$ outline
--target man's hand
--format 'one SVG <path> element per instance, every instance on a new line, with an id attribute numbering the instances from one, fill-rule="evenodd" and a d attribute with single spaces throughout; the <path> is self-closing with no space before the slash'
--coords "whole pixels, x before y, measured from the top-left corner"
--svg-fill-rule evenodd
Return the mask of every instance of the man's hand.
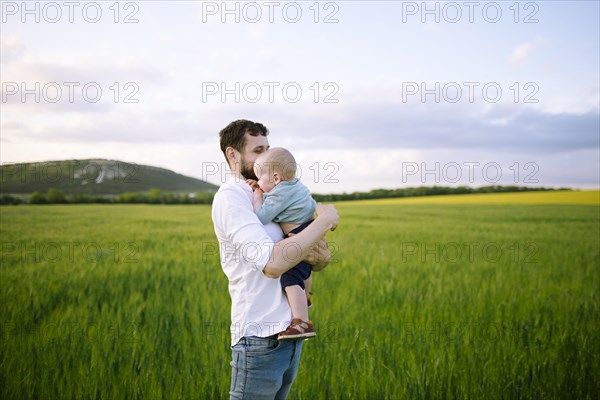
<path id="1" fill-rule="evenodd" d="M 260 189 L 260 187 L 257 182 L 256 180 L 250 179 L 246 179 L 246 183 L 251 187 L 253 191 L 257 189 Z"/>
<path id="2" fill-rule="evenodd" d="M 313 247 L 308 255 L 303 261 L 307 262 L 313 266 L 312 270 L 316 272 L 320 271 L 328 265 L 331 260 L 331 252 L 329 251 L 327 243 L 324 236 L 319 242 L 319 243 Z"/>
<path id="3" fill-rule="evenodd" d="M 339 221 L 339 216 L 336 209 L 332 204 L 324 205 L 322 203 L 318 203 L 316 209 L 317 217 L 323 218 L 328 222 L 330 231 L 334 231 L 335 230 Z"/>
<path id="4" fill-rule="evenodd" d="M 329 263 L 331 259 L 331 253 L 329 249 L 324 235 L 319 242 L 312 248 L 310 252 L 304 260 L 305 261 L 313 266 L 313 271 L 317 272 L 325 268 Z M 324 205 L 318 202 L 316 209 L 317 216 L 320 218 L 324 218 L 329 224 L 331 232 L 335 230 L 339 221 L 339 216 L 334 206 L 330 204 L 328 205 Z"/>

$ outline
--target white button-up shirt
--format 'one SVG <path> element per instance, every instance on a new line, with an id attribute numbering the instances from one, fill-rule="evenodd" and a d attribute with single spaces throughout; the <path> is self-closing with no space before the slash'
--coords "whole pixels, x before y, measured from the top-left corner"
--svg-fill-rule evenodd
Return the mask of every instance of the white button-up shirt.
<path id="1" fill-rule="evenodd" d="M 270 336 L 286 329 L 292 318 L 291 310 L 287 298 L 280 285 L 280 280 L 269 278 L 262 272 L 271 255 L 273 247 L 284 236 L 278 224 L 271 222 L 264 226 L 253 211 L 252 200 L 252 188 L 239 178 L 232 177 L 220 187 L 214 198 L 212 208 L 212 216 L 215 232 L 219 243 L 221 263 L 222 268 L 229 281 L 229 290 L 232 302 L 231 311 L 231 345 L 235 345 L 243 336 L 256 336 L 263 337 Z"/>

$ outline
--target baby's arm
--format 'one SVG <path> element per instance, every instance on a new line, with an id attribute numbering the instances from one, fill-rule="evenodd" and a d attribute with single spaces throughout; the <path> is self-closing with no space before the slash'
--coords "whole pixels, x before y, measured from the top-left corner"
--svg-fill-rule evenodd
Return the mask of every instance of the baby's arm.
<path id="1" fill-rule="evenodd" d="M 252 189 L 253 191 L 253 200 L 252 198 L 253 209 L 255 213 L 259 210 L 262 205 L 263 201 L 263 195 L 264 193 L 260 188 L 256 180 L 251 179 L 247 179 L 246 182 Z"/>
<path id="2" fill-rule="evenodd" d="M 253 209 L 256 214 L 259 211 L 263 204 L 263 196 L 264 192 L 258 187 L 254 190 L 253 195 Z"/>

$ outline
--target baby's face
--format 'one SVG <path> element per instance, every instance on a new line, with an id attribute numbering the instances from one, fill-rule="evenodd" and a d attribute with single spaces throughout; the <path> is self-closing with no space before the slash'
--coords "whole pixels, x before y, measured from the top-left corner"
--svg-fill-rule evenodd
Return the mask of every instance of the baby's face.
<path id="1" fill-rule="evenodd" d="M 263 191 L 264 192 L 270 192 L 277 184 L 274 171 L 272 166 L 268 165 L 268 163 L 261 162 L 257 162 L 255 165 L 255 173 L 258 178 L 258 184 Z"/>

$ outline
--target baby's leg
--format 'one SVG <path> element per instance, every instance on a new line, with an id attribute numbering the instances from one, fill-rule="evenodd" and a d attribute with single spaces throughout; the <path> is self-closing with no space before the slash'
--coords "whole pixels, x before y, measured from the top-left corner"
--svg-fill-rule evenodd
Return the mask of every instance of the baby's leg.
<path id="1" fill-rule="evenodd" d="M 294 285 L 290 286 L 286 286 L 285 290 L 291 309 L 294 318 L 298 318 L 304 321 L 308 321 L 308 311 L 306 294 L 304 290 L 298 285 Z"/>
<path id="2" fill-rule="evenodd" d="M 305 281 L 304 279 L 305 287 L 305 291 L 306 295 L 310 295 L 312 284 L 312 273 Z"/>
<path id="3" fill-rule="evenodd" d="M 312 279 L 312 273 L 308 278 L 304 280 L 305 288 L 305 292 L 307 304 L 307 307 L 311 307 L 312 305 L 311 295 Z"/>

